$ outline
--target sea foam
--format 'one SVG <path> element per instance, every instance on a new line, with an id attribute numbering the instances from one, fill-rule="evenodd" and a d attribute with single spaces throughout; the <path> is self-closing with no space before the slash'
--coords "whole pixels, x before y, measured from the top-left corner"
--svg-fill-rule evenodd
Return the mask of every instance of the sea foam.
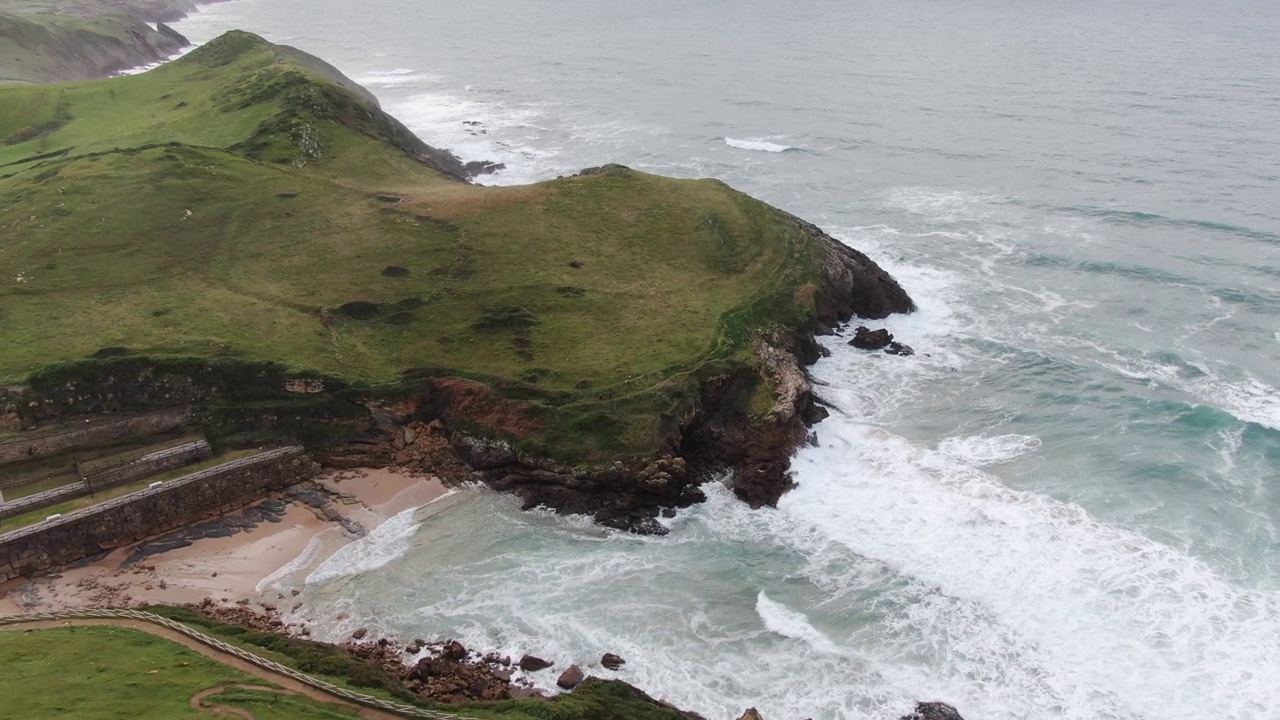
<path id="1" fill-rule="evenodd" d="M 792 146 L 779 144 L 761 139 L 752 140 L 738 139 L 725 137 L 724 141 L 726 145 L 739 149 L 773 153 L 781 153 L 790 150 L 797 150 L 798 148 Z"/>

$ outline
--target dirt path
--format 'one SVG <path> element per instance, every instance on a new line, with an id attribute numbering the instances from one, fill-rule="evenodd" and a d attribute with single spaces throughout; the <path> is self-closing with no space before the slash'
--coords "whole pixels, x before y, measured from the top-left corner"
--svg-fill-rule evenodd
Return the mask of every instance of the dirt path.
<path id="1" fill-rule="evenodd" d="M 171 629 L 139 620 L 117 619 L 74 619 L 74 620 L 40 621 L 0 626 L 0 631 L 12 631 L 77 626 L 106 625 L 124 627 L 148 633 L 181 645 L 206 657 L 280 686 L 286 694 L 303 695 L 319 702 L 338 706 L 354 711 L 367 720 L 403 720 L 402 716 L 385 711 L 360 706 L 328 694 L 284 675 L 267 670 L 234 656 L 220 652 Z M 221 706 L 205 706 L 197 704 L 198 700 L 231 686 L 221 686 L 200 692 L 191 698 L 192 707 L 199 707 L 217 712 L 229 712 L 247 720 L 254 720 L 251 714 L 240 709 Z M 245 685 L 236 687 L 273 692 L 282 692 L 269 688 Z"/>
<path id="2" fill-rule="evenodd" d="M 229 689 L 238 689 L 259 692 L 266 692 L 284 695 L 293 696 L 299 694 L 289 690 L 242 684 L 223 684 L 196 693 L 190 700 L 190 708 L 197 710 L 205 710 L 217 714 L 233 714 L 245 720 L 256 720 L 252 714 L 244 709 L 221 705 L 206 703 L 207 698 Z"/>

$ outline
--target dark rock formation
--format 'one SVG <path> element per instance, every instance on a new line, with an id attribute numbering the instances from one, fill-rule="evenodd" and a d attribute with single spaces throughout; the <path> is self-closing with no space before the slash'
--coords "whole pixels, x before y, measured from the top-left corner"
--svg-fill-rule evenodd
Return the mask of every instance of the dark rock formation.
<path id="1" fill-rule="evenodd" d="M 839 322 L 845 321 L 854 316 L 870 319 L 880 319 L 895 313 L 911 313 L 916 309 L 914 302 L 896 280 L 865 255 L 833 238 L 811 223 L 799 218 L 792 216 L 797 224 L 814 235 L 824 247 L 827 256 L 824 260 L 822 296 L 818 301 L 817 314 L 820 334 L 827 334 Z"/>
<path id="2" fill-rule="evenodd" d="M 586 471 L 574 470 L 543 459 L 521 457 L 507 442 L 484 440 L 455 432 L 451 446 L 462 461 L 475 470 L 475 476 L 497 490 L 510 492 L 523 499 L 525 509 L 546 505 L 562 512 L 588 515 L 604 525 L 649 534 L 663 534 L 668 531 L 656 521 L 661 507 L 684 507 L 706 500 L 681 457 L 662 457 L 647 463 L 629 467 L 619 463 L 603 470 Z"/>
<path id="3" fill-rule="evenodd" d="M 904 716 L 900 720 L 964 720 L 955 708 L 947 704 L 939 702 L 919 702 L 911 714 Z"/>
<path id="4" fill-rule="evenodd" d="M 406 671 L 400 663 L 402 652 L 396 652 L 394 645 L 364 645 L 348 648 L 353 654 L 375 663 L 398 677 L 410 691 L 422 698 L 443 703 L 483 700 L 501 700 L 511 697 L 510 674 L 480 660 L 472 660 L 466 648 L 453 639 L 441 645 L 432 647 L 428 656 L 421 659 Z"/>
<path id="5" fill-rule="evenodd" d="M 499 171 L 505 169 L 505 164 L 491 161 L 471 161 L 464 164 L 464 170 L 468 177 L 476 177 L 482 175 L 488 175 Z"/>
<path id="6" fill-rule="evenodd" d="M 890 342 L 884 350 L 885 353 L 893 355 L 904 356 L 909 356 L 914 354 L 914 350 L 909 346 L 895 341 L 896 342 Z"/>
<path id="7" fill-rule="evenodd" d="M 737 720 L 763 720 L 762 715 L 753 707 L 751 708 L 747 708 L 744 712 Z"/>
<path id="8" fill-rule="evenodd" d="M 562 673 L 557 680 L 557 685 L 561 688 L 567 690 L 572 690 L 582 683 L 585 678 L 585 674 L 577 664 L 571 666 Z"/>
<path id="9" fill-rule="evenodd" d="M 537 671 L 551 667 L 553 663 L 544 659 L 531 655 L 527 654 L 523 656 L 519 662 L 520 669 L 526 672 L 532 672 Z"/>
<path id="10" fill-rule="evenodd" d="M 605 653 L 601 659 L 601 665 L 607 669 L 615 671 L 619 670 L 626 662 L 624 659 L 617 655 L 612 653 Z"/>
<path id="11" fill-rule="evenodd" d="M 870 350 L 878 350 L 890 346 L 894 336 L 885 329 L 871 330 L 864 326 L 858 326 L 855 330 L 853 339 L 849 341 L 849 345 L 859 349 Z"/>

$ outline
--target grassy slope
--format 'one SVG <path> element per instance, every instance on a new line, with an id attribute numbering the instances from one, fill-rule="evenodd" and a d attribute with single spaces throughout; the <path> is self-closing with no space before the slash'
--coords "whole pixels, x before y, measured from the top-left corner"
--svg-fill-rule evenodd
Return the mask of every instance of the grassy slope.
<path id="1" fill-rule="evenodd" d="M 673 180 L 622 169 L 513 188 L 487 188 L 451 181 L 390 146 L 370 107 L 280 50 L 249 34 L 233 33 L 176 62 L 142 75 L 69 85 L 0 89 L 0 233 L 0 320 L 8 340 L 0 350 L 0 379 L 16 380 L 49 363 L 83 358 L 102 348 L 124 346 L 142 354 L 264 358 L 358 382 L 385 383 L 409 368 L 432 367 L 492 382 L 513 381 L 549 408 L 537 432 L 540 449 L 591 460 L 646 452 L 654 443 L 656 417 L 684 395 L 707 362 L 745 362 L 745 330 L 804 315 L 795 293 L 815 274 L 803 249 L 810 240 L 781 213 L 714 180 Z M 375 317 L 354 320 L 340 309 L 352 301 L 378 304 Z M 587 451 L 565 449 L 586 431 Z M 389 265 L 409 270 L 403 278 L 382 275 Z"/>
<path id="2" fill-rule="evenodd" d="M 87 626 L 28 631 L 0 631 L 0 667 L 4 667 L 4 682 L 0 684 L 0 718 L 39 720 L 60 720 L 67 717 L 88 720 L 126 718 L 133 720 L 170 720 L 180 718 L 209 718 L 209 713 L 189 708 L 189 700 L 196 692 L 226 683 L 261 684 L 261 681 L 164 639 L 123 627 Z M 289 717 L 303 720 L 357 716 L 329 714 L 330 709 L 310 702 Z M 228 698 L 226 704 L 248 709 L 255 706 L 238 698 Z M 257 693 L 243 693 L 251 703 Z"/>

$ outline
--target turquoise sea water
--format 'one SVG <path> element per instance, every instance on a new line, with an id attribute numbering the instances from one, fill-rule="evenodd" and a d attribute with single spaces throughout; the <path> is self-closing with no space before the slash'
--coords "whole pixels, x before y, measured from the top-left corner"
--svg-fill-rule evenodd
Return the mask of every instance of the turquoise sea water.
<path id="1" fill-rule="evenodd" d="M 793 463 L 799 485 L 776 510 L 750 511 L 713 486 L 709 503 L 681 513 L 664 539 L 604 532 L 579 519 L 520 512 L 510 499 L 473 488 L 394 521 L 319 567 L 306 584 L 303 613 L 334 638 L 363 625 L 403 637 L 459 636 L 468 644 L 592 664 L 607 650 L 628 658 L 621 677 L 716 720 L 754 706 L 774 718 L 895 718 L 916 699 L 948 699 L 968 718 L 1280 719 L 1280 7 L 1265 2 L 963 0 L 596 3 L 578 0 L 444 2 L 243 0 L 207 7 L 178 29 L 200 41 L 237 26 L 320 55 L 366 86 L 427 142 L 509 165 L 492 183 L 528 182 L 611 161 L 684 177 L 714 176 L 816 222 L 889 268 L 919 302 L 921 312 L 884 323 L 919 353 L 910 359 L 860 353 L 829 337 L 832 356 L 812 368 L 832 415 Z"/>

